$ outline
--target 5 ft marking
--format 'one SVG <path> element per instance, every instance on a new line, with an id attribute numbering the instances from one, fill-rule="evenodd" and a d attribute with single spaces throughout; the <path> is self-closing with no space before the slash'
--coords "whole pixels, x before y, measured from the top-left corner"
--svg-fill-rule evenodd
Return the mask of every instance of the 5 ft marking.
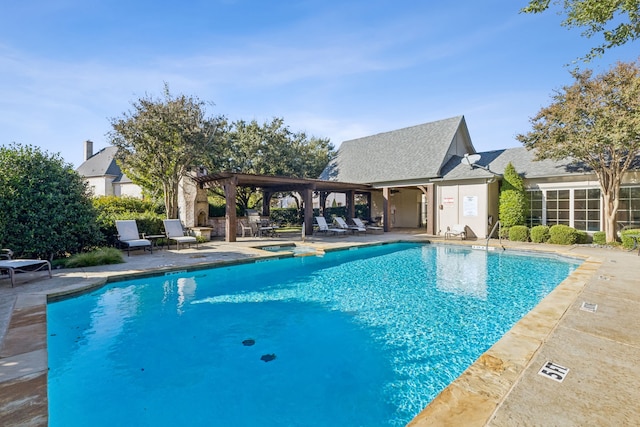
<path id="1" fill-rule="evenodd" d="M 565 378 L 569 371 L 569 368 L 564 367 L 553 363 L 554 362 L 547 361 L 539 371 L 538 374 L 546 377 L 558 382 L 562 382 Z"/>

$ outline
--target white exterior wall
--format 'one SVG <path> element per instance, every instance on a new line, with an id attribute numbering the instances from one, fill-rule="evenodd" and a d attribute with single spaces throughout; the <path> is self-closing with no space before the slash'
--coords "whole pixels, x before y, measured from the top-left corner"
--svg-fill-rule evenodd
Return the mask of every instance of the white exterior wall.
<path id="1" fill-rule="evenodd" d="M 85 178 L 89 188 L 93 196 L 110 196 L 114 195 L 112 181 L 114 177 L 93 177 L 89 178 Z"/>
<path id="2" fill-rule="evenodd" d="M 142 192 L 142 188 L 135 184 L 131 183 L 118 183 L 113 185 L 114 195 L 120 197 L 129 197 L 142 199 L 143 197 Z"/>
<path id="3" fill-rule="evenodd" d="M 437 187 L 436 201 L 437 205 L 436 214 L 436 230 L 439 235 L 444 235 L 448 227 L 458 224 L 467 225 L 467 234 L 469 238 L 485 238 L 488 233 L 489 203 L 488 184 L 484 181 L 480 183 L 468 184 L 444 184 L 440 183 Z"/>

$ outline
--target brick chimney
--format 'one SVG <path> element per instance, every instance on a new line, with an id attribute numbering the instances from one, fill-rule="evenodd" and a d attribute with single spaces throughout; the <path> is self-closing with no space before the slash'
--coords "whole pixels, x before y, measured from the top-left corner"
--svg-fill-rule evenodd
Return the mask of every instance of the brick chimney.
<path id="1" fill-rule="evenodd" d="M 85 161 L 92 157 L 93 155 L 93 142 L 90 140 L 86 140 L 84 144 L 84 155 Z"/>

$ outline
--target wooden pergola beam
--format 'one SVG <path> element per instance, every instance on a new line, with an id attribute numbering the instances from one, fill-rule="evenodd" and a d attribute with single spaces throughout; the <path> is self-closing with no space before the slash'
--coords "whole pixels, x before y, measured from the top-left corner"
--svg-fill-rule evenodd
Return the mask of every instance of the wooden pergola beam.
<path id="1" fill-rule="evenodd" d="M 255 188 L 263 190 L 263 214 L 268 214 L 269 210 L 268 202 L 274 193 L 281 192 L 297 192 L 302 196 L 304 208 L 304 217 L 305 233 L 310 236 L 313 231 L 313 213 L 312 198 L 314 190 L 320 192 L 322 200 L 326 201 L 326 195 L 331 192 L 346 193 L 349 200 L 350 209 L 348 214 L 351 218 L 355 214 L 354 193 L 362 193 L 366 194 L 376 190 L 369 185 L 331 181 L 276 176 L 258 175 L 224 172 L 201 176 L 193 179 L 203 188 L 209 188 L 215 186 L 222 186 L 224 190 L 226 206 L 225 212 L 225 241 L 235 243 L 237 231 L 236 198 L 238 186 Z"/>

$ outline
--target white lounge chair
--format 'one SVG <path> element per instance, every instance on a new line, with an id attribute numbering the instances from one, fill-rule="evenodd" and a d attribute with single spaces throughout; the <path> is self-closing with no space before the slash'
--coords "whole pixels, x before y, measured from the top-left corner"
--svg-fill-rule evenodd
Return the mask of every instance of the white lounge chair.
<path id="1" fill-rule="evenodd" d="M 128 257 L 130 254 L 130 250 L 135 249 L 141 249 L 145 250 L 149 249 L 150 253 L 152 253 L 152 243 L 149 239 L 140 238 L 140 235 L 138 231 L 136 220 L 116 220 L 115 223 L 118 234 L 117 238 L 121 247 L 124 247 L 127 251 Z"/>
<path id="2" fill-rule="evenodd" d="M 321 216 L 316 217 L 316 219 L 318 226 L 318 231 L 326 233 L 331 232 L 335 234 L 345 234 L 346 230 L 339 228 L 330 228 L 327 223 L 325 218 Z"/>
<path id="3" fill-rule="evenodd" d="M 364 224 L 360 218 L 354 217 L 352 220 L 356 226 L 364 228 L 367 230 L 375 231 L 379 231 L 383 232 L 384 231 L 383 227 L 367 225 Z"/>
<path id="4" fill-rule="evenodd" d="M 451 237 L 460 237 L 461 241 L 466 239 L 466 225 L 458 224 L 456 224 L 450 227 L 447 227 L 447 231 L 445 233 L 445 239 L 447 239 Z"/>
<path id="5" fill-rule="evenodd" d="M 334 220 L 338 226 L 340 228 L 354 233 L 357 232 L 365 232 L 366 234 L 366 228 L 364 227 L 359 227 L 356 225 L 351 226 L 347 224 L 345 220 L 341 217 L 335 217 Z"/>
<path id="6" fill-rule="evenodd" d="M 190 246 L 191 243 L 195 243 L 197 249 L 197 241 L 196 237 L 192 236 L 185 235 L 185 233 L 182 224 L 179 219 L 167 219 L 163 221 L 165 230 L 168 240 L 172 240 L 176 242 L 176 249 L 179 250 L 179 244 L 187 244 Z"/>
<path id="7" fill-rule="evenodd" d="M 16 272 L 32 272 L 39 271 L 45 268 L 48 269 L 49 278 L 52 277 L 50 262 L 46 260 L 28 259 L 11 259 L 13 252 L 8 249 L 2 249 L 0 257 L 0 273 L 7 273 L 11 281 L 11 286 L 14 287 L 15 283 L 14 276 Z"/>

